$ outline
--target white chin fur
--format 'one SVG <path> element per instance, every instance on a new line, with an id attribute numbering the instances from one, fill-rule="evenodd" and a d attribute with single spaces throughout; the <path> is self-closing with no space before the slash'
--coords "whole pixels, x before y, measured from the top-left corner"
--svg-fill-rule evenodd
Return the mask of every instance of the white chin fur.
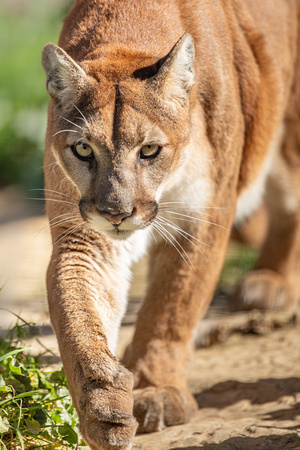
<path id="1" fill-rule="evenodd" d="M 109 230 L 103 231 L 111 238 L 117 240 L 125 240 L 132 236 L 134 232 L 133 230 L 124 230 L 112 229 L 114 230 Z"/>
<path id="2" fill-rule="evenodd" d="M 98 232 L 106 234 L 108 236 L 112 239 L 117 240 L 125 240 L 129 238 L 136 231 L 134 230 L 120 230 L 117 228 L 110 228 L 102 229 L 105 227 L 100 227 L 92 221 L 93 222 L 89 222 L 90 227 L 94 230 Z"/>

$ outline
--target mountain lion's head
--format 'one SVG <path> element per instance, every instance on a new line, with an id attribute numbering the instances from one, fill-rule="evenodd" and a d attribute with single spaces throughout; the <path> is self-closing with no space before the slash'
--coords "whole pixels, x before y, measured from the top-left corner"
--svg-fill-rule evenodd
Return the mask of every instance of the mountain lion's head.
<path id="1" fill-rule="evenodd" d="M 183 166 L 189 142 L 189 95 L 194 82 L 193 62 L 194 50 L 192 37 L 186 33 L 165 57 L 159 60 L 122 47 L 107 49 L 90 54 L 87 59 L 78 63 L 59 47 L 51 43 L 46 45 L 43 51 L 42 61 L 47 77 L 47 90 L 53 100 L 51 117 L 52 149 L 56 159 L 67 176 L 78 189 L 80 194 L 79 210 L 82 216 L 94 229 L 105 232 L 112 238 L 125 239 L 136 230 L 144 228 L 152 222 L 157 213 L 159 200 L 163 192 L 172 182 L 178 172 Z"/>

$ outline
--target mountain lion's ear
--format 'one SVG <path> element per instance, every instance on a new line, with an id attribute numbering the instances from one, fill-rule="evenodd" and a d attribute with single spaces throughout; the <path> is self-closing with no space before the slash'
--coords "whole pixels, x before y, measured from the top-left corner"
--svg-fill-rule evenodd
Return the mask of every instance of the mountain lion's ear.
<path id="1" fill-rule="evenodd" d="M 61 105 L 66 103 L 68 104 L 74 102 L 80 88 L 87 80 L 87 76 L 85 72 L 64 50 L 52 43 L 48 43 L 44 48 L 42 54 L 42 64 L 47 76 L 46 86 L 48 94 L 57 102 Z"/>
<path id="2" fill-rule="evenodd" d="M 193 38 L 189 33 L 185 33 L 175 45 L 166 58 L 155 78 L 157 82 L 167 96 L 174 97 L 187 97 L 195 81 L 195 76 L 193 67 L 193 63 L 195 54 Z"/>

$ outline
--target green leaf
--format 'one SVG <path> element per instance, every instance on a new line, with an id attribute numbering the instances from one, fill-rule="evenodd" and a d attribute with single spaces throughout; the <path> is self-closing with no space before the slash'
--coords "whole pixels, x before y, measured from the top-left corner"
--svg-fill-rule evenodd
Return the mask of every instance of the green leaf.
<path id="1" fill-rule="evenodd" d="M 70 425 L 72 424 L 72 416 L 66 409 L 62 409 L 59 413 L 60 418 L 62 423 L 66 423 Z"/>
<path id="2" fill-rule="evenodd" d="M 7 388 L 4 378 L 0 375 L 0 393 L 7 392 L 9 391 L 9 388 Z"/>
<path id="3" fill-rule="evenodd" d="M 63 369 L 61 369 L 61 370 L 53 372 L 50 377 L 50 382 L 53 383 L 61 383 L 65 381 L 65 375 Z"/>
<path id="4" fill-rule="evenodd" d="M 13 398 L 18 399 L 28 397 L 34 396 L 40 394 L 44 394 L 48 392 L 44 390 L 33 390 L 31 391 L 25 392 L 17 395 Z"/>
<path id="5" fill-rule="evenodd" d="M 1 447 L 0 445 L 1 450 L 8 450 L 7 447 L 1 439 L 0 438 L 0 443 Z"/>
<path id="6" fill-rule="evenodd" d="M 51 417 L 52 420 L 56 423 L 61 423 L 61 419 L 60 415 L 55 412 L 52 412 Z"/>
<path id="7" fill-rule="evenodd" d="M 61 397 L 65 398 L 69 396 L 69 391 L 66 387 L 62 387 L 57 390 L 57 394 Z"/>
<path id="8" fill-rule="evenodd" d="M 29 376 L 21 375 L 14 374 L 14 378 L 21 382 L 25 387 L 25 390 L 28 391 L 32 390 L 31 382 L 31 378 Z M 23 369 L 21 369 L 22 371 L 23 373 Z"/>
<path id="9" fill-rule="evenodd" d="M 8 386 L 12 386 L 12 387 L 17 394 L 25 392 L 26 390 L 25 386 L 18 380 L 14 378 L 10 378 L 6 379 L 6 385 Z M 0 403 L 1 405 L 1 401 Z"/>
<path id="10" fill-rule="evenodd" d="M 5 386 L 5 382 L 4 378 L 0 375 L 0 388 L 1 388 Z"/>
<path id="11" fill-rule="evenodd" d="M 36 435 L 37 435 L 40 433 L 41 429 L 40 423 L 37 420 L 33 419 L 25 419 L 25 423 L 28 431 L 33 434 Z"/>
<path id="12" fill-rule="evenodd" d="M 17 395 L 11 399 L 0 401 L 0 406 L 8 402 L 8 401 L 21 399 L 26 397 L 30 397 L 39 394 L 43 394 L 46 392 L 43 390 L 32 390 L 34 391 L 25 392 Z"/>
<path id="13" fill-rule="evenodd" d="M 63 396 L 61 397 L 55 397 L 52 399 L 44 399 L 44 403 L 56 403 L 58 400 L 63 399 L 67 396 Z"/>
<path id="14" fill-rule="evenodd" d="M 38 373 L 38 387 L 42 389 L 48 388 L 46 389 L 52 390 L 53 388 L 52 384 L 48 382 L 46 378 L 42 373 Z"/>
<path id="15" fill-rule="evenodd" d="M 17 349 L 10 352 L 0 357 L 0 362 L 5 359 L 9 358 L 9 357 L 22 352 L 26 350 L 31 350 L 31 348 L 29 347 L 22 347 L 24 348 Z"/>
<path id="16" fill-rule="evenodd" d="M 22 450 L 25 450 L 24 443 L 24 441 L 21 433 L 19 429 L 18 428 L 17 433 L 21 446 Z"/>
<path id="17" fill-rule="evenodd" d="M 70 425 L 66 424 L 60 427 L 59 426 L 59 431 L 64 440 L 68 442 L 70 444 L 77 444 L 78 442 L 78 436 L 76 432 L 72 429 Z"/>
<path id="18" fill-rule="evenodd" d="M 0 434 L 3 434 L 9 431 L 9 424 L 8 419 L 4 417 L 3 419 L 0 415 Z"/>
<path id="19" fill-rule="evenodd" d="M 33 419 L 35 419 L 41 426 L 45 425 L 45 424 L 47 420 L 47 414 L 40 408 L 38 408 L 34 414 Z"/>
<path id="20" fill-rule="evenodd" d="M 9 367 L 12 373 L 17 375 L 21 375 L 22 373 L 21 369 L 20 367 L 15 365 L 16 363 L 16 361 L 10 361 L 9 363 Z"/>

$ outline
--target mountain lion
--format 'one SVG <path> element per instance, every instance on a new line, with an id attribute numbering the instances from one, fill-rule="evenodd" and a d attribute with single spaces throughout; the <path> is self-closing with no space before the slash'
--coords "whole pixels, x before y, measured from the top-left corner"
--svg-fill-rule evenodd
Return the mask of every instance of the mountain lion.
<path id="1" fill-rule="evenodd" d="M 300 117 L 299 4 L 296 0 L 78 0 L 65 20 L 58 47 L 50 42 L 43 50 L 42 61 L 47 77 L 47 91 L 51 97 L 46 141 L 45 174 L 47 209 L 52 230 L 53 252 L 47 275 L 49 307 L 72 397 L 79 416 L 82 435 L 92 449 L 130 449 L 138 425 L 140 432 L 150 432 L 188 421 L 198 406 L 187 388 L 186 374 L 194 328 L 207 309 L 219 276 L 233 223 L 242 224 L 260 205 L 264 196 L 269 209 L 270 227 L 256 267 L 238 287 L 235 296 L 242 308 L 281 309 L 295 306 L 300 293 L 300 230 L 299 213 L 300 183 Z M 149 255 L 149 282 L 145 299 L 139 314 L 132 343 L 127 350 L 122 364 L 115 358 L 118 331 L 126 306 L 131 264 L 147 251 Z"/>

